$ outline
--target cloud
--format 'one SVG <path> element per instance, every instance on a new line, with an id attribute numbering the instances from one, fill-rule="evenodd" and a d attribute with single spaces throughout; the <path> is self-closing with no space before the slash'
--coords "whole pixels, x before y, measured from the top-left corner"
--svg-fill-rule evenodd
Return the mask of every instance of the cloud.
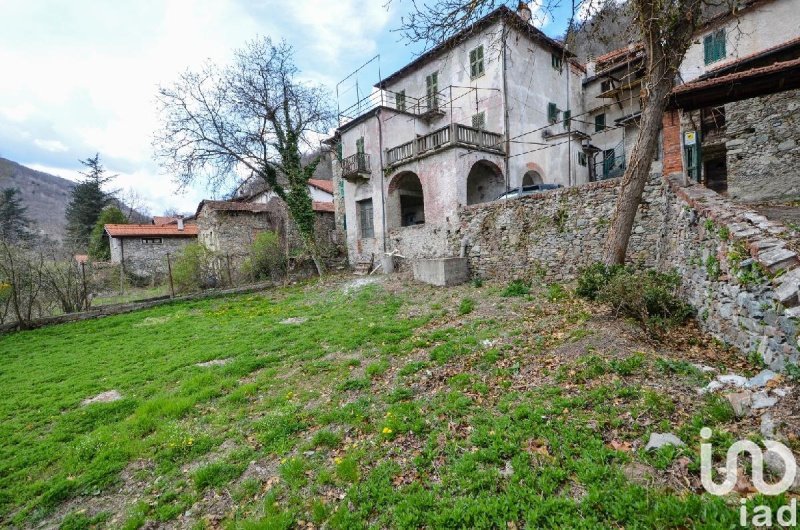
<path id="1" fill-rule="evenodd" d="M 66 152 L 70 149 L 58 140 L 46 140 L 36 139 L 32 142 L 38 147 L 46 151 L 57 153 L 60 152 Z"/>

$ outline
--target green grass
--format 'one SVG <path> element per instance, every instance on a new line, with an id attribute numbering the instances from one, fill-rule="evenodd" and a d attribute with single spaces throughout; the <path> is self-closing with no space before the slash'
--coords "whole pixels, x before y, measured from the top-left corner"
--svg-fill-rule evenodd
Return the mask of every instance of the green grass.
<path id="1" fill-rule="evenodd" d="M 641 460 L 661 470 L 680 456 L 688 456 L 696 469 L 699 425 L 724 426 L 733 419 L 725 401 L 712 397 L 697 401 L 690 417 L 672 427 L 688 443 L 685 449 L 653 455 L 627 454 L 610 448 L 603 436 L 609 431 L 626 440 L 646 440 L 650 427 L 624 418 L 648 415 L 660 421 L 676 412 L 677 403 L 669 395 L 640 385 L 650 366 L 641 353 L 605 357 L 596 351 L 553 368 L 554 377 L 531 386 L 528 372 L 551 347 L 590 339 L 587 314 L 575 319 L 575 300 L 561 288 L 523 289 L 530 300 L 497 288 L 484 295 L 509 310 L 490 319 L 460 308 L 453 324 L 441 310 L 476 296 L 472 285 L 448 298 L 450 291 L 416 287 L 394 294 L 377 285 L 349 294 L 335 287 L 306 284 L 264 293 L 173 304 L 135 313 L 2 336 L 0 346 L 0 525 L 22 527 L 49 521 L 69 501 L 100 498 L 118 490 L 123 479 L 137 483 L 121 518 L 112 525 L 109 513 L 70 511 L 57 520 L 66 528 L 138 527 L 174 521 L 190 509 L 201 522 L 204 499 L 230 496 L 234 501 L 222 525 L 231 528 L 292 528 L 302 520 L 333 529 L 370 528 L 507 528 L 512 521 L 519 528 L 734 528 L 738 512 L 721 499 L 648 488 L 627 482 L 621 468 L 632 460 Z M 697 375 L 681 363 L 663 361 L 652 367 L 659 376 L 692 379 Z M 113 389 L 123 394 L 120 401 L 81 406 L 82 399 Z M 199 368 L 196 363 L 226 358 L 223 366 Z M 303 325 L 280 324 L 294 315 L 309 318 Z M 534 311 L 546 303 L 555 309 L 546 316 Z M 407 317 L 422 307 L 432 307 L 430 314 Z M 557 381 L 571 384 L 566 392 Z"/>

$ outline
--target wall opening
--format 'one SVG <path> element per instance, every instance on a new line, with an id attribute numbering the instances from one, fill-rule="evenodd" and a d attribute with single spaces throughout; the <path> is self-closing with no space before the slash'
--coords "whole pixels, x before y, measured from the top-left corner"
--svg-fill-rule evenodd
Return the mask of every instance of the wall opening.
<path id="1" fill-rule="evenodd" d="M 522 181 L 522 186 L 527 186 L 540 184 L 544 183 L 543 179 L 539 172 L 531 170 L 524 174 Z"/>
<path id="2" fill-rule="evenodd" d="M 495 164 L 486 160 L 482 160 L 475 163 L 472 167 L 467 177 L 467 205 L 478 204 L 495 200 L 506 191 L 505 179 L 499 167 Z"/>
<path id="3" fill-rule="evenodd" d="M 390 227 L 405 227 L 425 224 L 424 192 L 420 178 L 414 172 L 403 172 L 394 177 L 389 187 L 387 206 L 387 216 Z"/>

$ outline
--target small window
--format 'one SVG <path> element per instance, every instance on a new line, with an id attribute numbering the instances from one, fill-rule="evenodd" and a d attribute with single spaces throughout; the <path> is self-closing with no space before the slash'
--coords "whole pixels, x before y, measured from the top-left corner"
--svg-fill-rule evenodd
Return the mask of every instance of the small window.
<path id="1" fill-rule="evenodd" d="M 553 68 L 560 71 L 562 70 L 562 56 L 558 54 L 554 53 L 551 56 L 551 63 Z"/>
<path id="2" fill-rule="evenodd" d="M 605 80 L 601 82 L 601 93 L 603 93 L 607 92 L 611 90 L 612 86 L 611 80 Z"/>
<path id="3" fill-rule="evenodd" d="M 143 244 L 152 245 L 157 245 L 162 244 L 162 238 L 144 238 L 141 240 Z"/>
<path id="4" fill-rule="evenodd" d="M 486 126 L 485 112 L 481 112 L 472 116 L 472 127 L 478 129 L 485 130 Z"/>
<path id="5" fill-rule="evenodd" d="M 586 153 L 582 152 L 578 152 L 577 154 L 578 164 L 581 166 L 587 166 L 587 157 Z"/>
<path id="6" fill-rule="evenodd" d="M 602 113 L 595 116 L 595 132 L 603 132 L 606 128 L 606 117 L 604 113 Z"/>
<path id="7" fill-rule="evenodd" d="M 361 137 L 356 140 L 356 153 L 359 154 L 364 154 L 365 152 L 364 138 L 362 137 Z"/>
<path id="8" fill-rule="evenodd" d="M 709 34 L 704 37 L 704 60 L 706 65 L 707 65 L 725 58 L 726 54 L 725 29 L 723 28 Z"/>
<path id="9" fill-rule="evenodd" d="M 470 74 L 472 79 L 474 79 L 483 75 L 484 75 L 484 50 L 482 45 L 470 51 L 469 55 L 470 59 Z"/>
<path id="10" fill-rule="evenodd" d="M 399 111 L 406 111 L 406 94 L 405 89 L 395 94 L 395 98 L 396 108 Z"/>
<path id="11" fill-rule="evenodd" d="M 366 199 L 357 202 L 360 232 L 360 238 L 374 238 L 373 206 L 372 199 Z"/>
<path id="12" fill-rule="evenodd" d="M 559 109 L 555 103 L 550 102 L 548 105 L 547 116 L 548 114 L 548 120 L 551 124 L 555 124 L 558 120 Z"/>
<path id="13" fill-rule="evenodd" d="M 438 109 L 438 72 L 434 72 L 426 77 L 426 96 L 428 109 L 432 110 L 434 109 Z"/>
<path id="14" fill-rule="evenodd" d="M 339 141 L 336 145 L 336 153 L 337 159 L 340 163 L 341 162 L 343 158 L 343 145 L 341 141 Z"/>
<path id="15" fill-rule="evenodd" d="M 566 110 L 564 111 L 563 112 L 563 125 L 565 129 L 569 129 L 571 125 L 571 110 Z"/>

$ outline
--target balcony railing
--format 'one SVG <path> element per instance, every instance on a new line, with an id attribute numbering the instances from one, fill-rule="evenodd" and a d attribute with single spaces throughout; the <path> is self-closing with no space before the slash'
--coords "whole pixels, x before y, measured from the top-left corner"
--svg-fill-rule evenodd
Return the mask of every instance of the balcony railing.
<path id="1" fill-rule="evenodd" d="M 455 123 L 440 128 L 413 140 L 387 150 L 386 154 L 387 164 L 391 166 L 401 164 L 429 154 L 441 148 L 459 146 L 502 154 L 504 152 L 503 135 L 460 124 Z"/>
<path id="2" fill-rule="evenodd" d="M 342 178 L 353 178 L 358 177 L 365 178 L 369 178 L 371 172 L 369 155 L 365 153 L 357 153 L 345 158 L 341 161 L 342 173 Z"/>

